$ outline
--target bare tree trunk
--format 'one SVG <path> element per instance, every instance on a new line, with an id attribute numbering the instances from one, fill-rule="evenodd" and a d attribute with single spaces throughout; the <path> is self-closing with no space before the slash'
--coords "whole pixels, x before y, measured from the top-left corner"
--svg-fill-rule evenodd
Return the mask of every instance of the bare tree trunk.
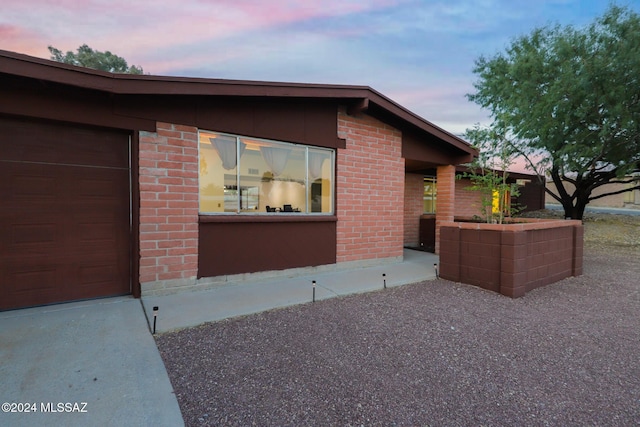
<path id="1" fill-rule="evenodd" d="M 591 191 L 589 186 L 590 180 L 579 179 L 574 182 L 575 188 L 573 194 L 568 193 L 564 185 L 563 177 L 561 176 L 557 167 L 553 167 L 551 170 L 551 177 L 554 183 L 564 210 L 564 215 L 566 219 L 573 219 L 582 220 Z"/>

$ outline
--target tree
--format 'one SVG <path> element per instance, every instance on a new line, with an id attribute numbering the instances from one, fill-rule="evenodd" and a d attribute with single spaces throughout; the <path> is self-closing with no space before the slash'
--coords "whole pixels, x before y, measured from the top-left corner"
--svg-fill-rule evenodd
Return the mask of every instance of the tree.
<path id="1" fill-rule="evenodd" d="M 50 59 L 55 61 L 73 65 L 80 66 L 113 73 L 136 74 L 143 74 L 143 68 L 135 65 L 128 66 L 127 61 L 123 58 L 113 54 L 109 51 L 104 52 L 96 51 L 84 44 L 77 49 L 77 53 L 68 50 L 65 54 L 60 50 L 51 46 L 47 46 L 51 54 Z"/>
<path id="2" fill-rule="evenodd" d="M 535 29 L 531 34 L 514 39 L 504 53 L 499 53 L 491 58 L 480 57 L 475 64 L 474 73 L 480 78 L 474 85 L 477 93 L 466 95 L 470 100 L 490 110 L 493 121 L 490 126 L 495 132 L 510 136 L 506 143 L 524 158 L 529 168 L 542 177 L 548 171 L 557 191 L 546 191 L 563 206 L 567 218 L 582 219 L 586 205 L 594 199 L 640 188 L 640 180 L 629 176 L 640 168 L 640 15 L 612 4 L 604 14 L 587 27 L 580 29 L 556 26 Z M 614 183 L 633 184 L 622 190 L 606 190 Z M 600 195 L 592 195 L 594 189 L 608 185 Z"/>
<path id="3" fill-rule="evenodd" d="M 508 182 L 508 174 L 507 170 L 513 162 L 515 153 L 504 135 L 498 134 L 493 129 L 483 128 L 477 125 L 472 129 L 467 129 L 464 137 L 476 146 L 483 146 L 486 150 L 480 150 L 480 154 L 469 166 L 469 170 L 462 174 L 462 178 L 469 178 L 472 183 L 470 190 L 479 191 L 481 203 L 480 216 L 488 223 L 504 224 L 505 216 L 511 216 L 520 210 L 511 204 L 511 198 L 519 196 L 520 192 L 517 184 L 513 182 Z"/>

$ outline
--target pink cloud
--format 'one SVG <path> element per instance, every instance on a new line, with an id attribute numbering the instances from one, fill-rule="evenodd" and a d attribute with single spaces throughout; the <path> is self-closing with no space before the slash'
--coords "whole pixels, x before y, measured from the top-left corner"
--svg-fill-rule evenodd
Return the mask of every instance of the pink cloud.
<path id="1" fill-rule="evenodd" d="M 49 0 L 4 0 L 0 25 L 10 25 L 14 30 L 3 38 L 3 48 L 40 56 L 48 57 L 47 45 L 52 45 L 62 50 L 74 50 L 84 42 L 97 50 L 110 50 L 136 63 L 136 58 L 145 56 L 142 52 L 172 46 L 187 46 L 209 40 L 223 39 L 245 32 L 271 28 L 317 18 L 347 15 L 390 6 L 403 0 L 375 0 L 367 2 L 356 0 L 329 0 L 322 2 L 283 0 L 269 2 L 252 0 L 184 0 L 180 2 L 165 0 L 115 0 L 111 1 Z"/>
<path id="2" fill-rule="evenodd" d="M 38 31 L 33 31 L 27 28 L 13 25 L 0 23 L 0 40 L 3 40 L 2 46 L 0 46 L 1 49 L 22 53 L 34 56 L 42 56 L 42 52 L 47 52 L 46 37 Z M 44 51 L 42 48 L 44 43 Z"/>

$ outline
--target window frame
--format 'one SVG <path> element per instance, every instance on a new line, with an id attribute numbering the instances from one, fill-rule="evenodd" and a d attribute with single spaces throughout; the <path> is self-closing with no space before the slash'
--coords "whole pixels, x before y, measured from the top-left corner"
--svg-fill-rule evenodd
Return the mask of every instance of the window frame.
<path id="1" fill-rule="evenodd" d="M 201 210 L 201 178 L 199 171 L 198 175 L 198 207 L 199 215 L 210 216 L 252 216 L 256 215 L 263 216 L 293 216 L 300 217 L 335 216 L 336 178 L 336 149 L 332 148 L 296 143 L 263 138 L 255 137 L 199 128 L 197 133 L 198 137 L 198 170 L 200 171 L 202 161 L 201 144 L 201 133 L 207 133 L 234 138 L 236 145 L 235 189 L 238 193 L 236 209 L 232 211 L 213 212 Z M 289 211 L 267 212 L 261 210 L 251 211 L 242 210 L 240 193 L 242 188 L 241 159 L 241 143 L 243 139 L 270 144 L 275 147 L 280 146 L 289 147 L 293 149 L 304 149 L 304 188 L 305 196 L 304 211 L 288 212 Z M 325 152 L 330 162 L 330 172 L 329 187 L 330 195 L 328 199 L 329 207 L 328 212 L 310 212 L 311 206 L 310 198 L 313 184 L 316 180 L 310 181 L 309 160 L 310 150 Z"/>
<path id="2" fill-rule="evenodd" d="M 423 178 L 423 189 L 422 193 L 423 203 L 423 214 L 435 214 L 437 207 L 437 177 L 433 176 L 425 175 Z M 431 185 L 431 192 L 429 196 L 431 201 L 432 211 L 427 212 L 424 208 L 425 204 L 427 200 L 427 194 L 424 189 L 426 181 L 429 181 Z"/>

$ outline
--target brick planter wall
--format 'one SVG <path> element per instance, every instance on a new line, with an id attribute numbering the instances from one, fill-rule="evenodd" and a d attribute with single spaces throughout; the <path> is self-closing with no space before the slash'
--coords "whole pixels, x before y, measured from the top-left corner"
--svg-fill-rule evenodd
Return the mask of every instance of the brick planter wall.
<path id="1" fill-rule="evenodd" d="M 337 228 L 337 263 L 345 262 L 383 259 L 387 258 L 400 259 L 403 253 L 404 183 L 405 176 L 404 161 L 401 154 L 402 146 L 402 136 L 400 131 L 367 115 L 349 116 L 342 108 L 338 113 L 338 136 L 346 140 L 346 149 L 338 149 L 336 167 L 336 213 L 338 217 Z"/>
<path id="2" fill-rule="evenodd" d="M 146 290 L 194 284 L 197 273 L 198 255 L 198 152 L 197 129 L 194 127 L 157 123 L 157 133 L 140 132 L 139 174 L 140 192 L 140 280 L 143 296 Z"/>
<path id="3" fill-rule="evenodd" d="M 440 278 L 474 285 L 512 297 L 520 297 L 530 290 L 556 282 L 566 277 L 582 275 L 583 265 L 583 227 L 580 221 L 550 220 L 528 220 L 527 222 L 503 225 L 455 222 L 443 223 L 440 230 Z"/>

